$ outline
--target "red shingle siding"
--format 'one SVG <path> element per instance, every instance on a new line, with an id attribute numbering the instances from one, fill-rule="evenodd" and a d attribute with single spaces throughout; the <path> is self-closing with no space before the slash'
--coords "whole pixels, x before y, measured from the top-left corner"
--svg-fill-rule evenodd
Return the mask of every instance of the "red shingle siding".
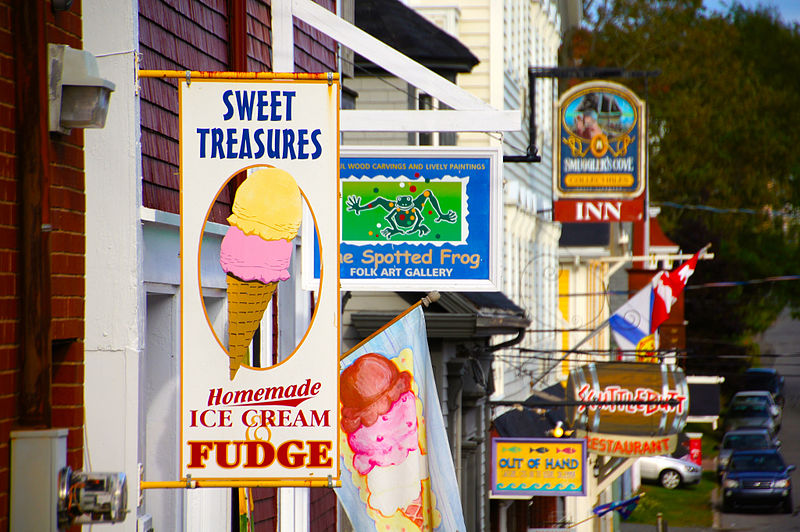
<path id="1" fill-rule="evenodd" d="M 227 2 L 220 0 L 162 2 L 154 1 L 140 1 L 139 18 L 140 44 L 142 54 L 142 68 L 158 70 L 227 70 L 228 59 L 227 38 Z M 143 206 L 174 213 L 179 213 L 179 198 L 178 101 L 176 80 L 145 79 L 141 81 L 142 120 Z"/>
<path id="2" fill-rule="evenodd" d="M 271 8 L 263 2 L 256 0 L 247 0 L 247 12 L 248 16 L 247 21 L 248 42 L 247 46 L 248 66 L 248 71 L 259 72 L 272 71 L 272 58 L 270 22 L 271 20 Z"/>
<path id="3" fill-rule="evenodd" d="M 254 532 L 273 532 L 277 530 L 277 488 L 253 488 L 252 492 L 253 504 L 253 528 Z"/>
<path id="4" fill-rule="evenodd" d="M 297 71 L 302 72 L 336 72 L 336 43 L 330 37 L 302 22 L 296 22 L 294 35 L 295 41 L 295 60 Z M 334 0 L 314 0 L 320 5 L 333 12 L 336 12 L 336 5 Z"/>
<path id="5" fill-rule="evenodd" d="M 310 488 L 310 532 L 336 532 L 337 512 L 337 498 L 333 489 L 327 488 Z"/>

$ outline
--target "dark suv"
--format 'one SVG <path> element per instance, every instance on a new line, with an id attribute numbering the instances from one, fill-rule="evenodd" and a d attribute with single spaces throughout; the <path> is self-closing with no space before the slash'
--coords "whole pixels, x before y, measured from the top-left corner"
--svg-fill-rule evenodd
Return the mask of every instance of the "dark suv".
<path id="1" fill-rule="evenodd" d="M 783 407 L 785 403 L 784 390 L 783 391 L 784 379 L 774 368 L 750 368 L 744 372 L 743 384 L 740 390 L 751 390 L 768 391 L 772 394 L 775 401 L 779 406 Z"/>
<path id="2" fill-rule="evenodd" d="M 764 505 L 779 505 L 782 511 L 786 513 L 791 513 L 793 509 L 791 478 L 791 472 L 795 470 L 795 465 L 786 465 L 779 451 L 775 449 L 761 450 L 733 451 L 722 480 L 722 503 L 723 511 L 730 512 L 737 506 Z"/>

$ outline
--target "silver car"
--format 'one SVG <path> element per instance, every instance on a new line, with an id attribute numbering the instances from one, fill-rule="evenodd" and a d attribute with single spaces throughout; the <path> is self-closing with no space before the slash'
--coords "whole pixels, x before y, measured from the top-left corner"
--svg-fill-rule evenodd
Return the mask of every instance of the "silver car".
<path id="1" fill-rule="evenodd" d="M 775 402 L 771 393 L 767 391 L 741 391 L 736 393 L 731 399 L 729 404 L 729 408 L 739 405 L 747 405 L 766 406 L 775 421 L 776 431 L 780 430 L 782 419 L 782 408 Z"/>
<path id="2" fill-rule="evenodd" d="M 741 429 L 735 430 L 725 433 L 718 447 L 719 451 L 716 461 L 716 469 L 718 477 L 721 479 L 732 453 L 738 450 L 754 450 L 779 448 L 782 443 L 778 440 L 774 440 L 766 429 L 757 429 Z"/>
<path id="3" fill-rule="evenodd" d="M 738 403 L 730 406 L 726 415 L 723 428 L 724 432 L 745 428 L 762 428 L 767 429 L 773 438 L 778 430 L 776 420 L 768 406 L 743 403 Z"/>
<path id="4" fill-rule="evenodd" d="M 702 467 L 688 460 L 674 458 L 670 456 L 647 456 L 639 458 L 640 474 L 642 480 L 657 481 L 665 488 L 670 489 L 674 489 L 681 485 L 690 485 L 699 483 L 702 476 Z"/>

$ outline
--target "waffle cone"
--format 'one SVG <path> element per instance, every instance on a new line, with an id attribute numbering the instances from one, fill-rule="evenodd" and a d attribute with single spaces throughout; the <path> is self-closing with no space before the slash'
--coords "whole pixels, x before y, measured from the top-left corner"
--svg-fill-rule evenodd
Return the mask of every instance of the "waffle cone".
<path id="1" fill-rule="evenodd" d="M 266 309 L 277 287 L 277 281 L 266 284 L 258 281 L 243 281 L 229 274 L 227 278 L 228 314 L 228 351 L 230 362 L 230 377 L 232 381 L 240 365 L 247 364 L 249 358 L 249 346 Z"/>

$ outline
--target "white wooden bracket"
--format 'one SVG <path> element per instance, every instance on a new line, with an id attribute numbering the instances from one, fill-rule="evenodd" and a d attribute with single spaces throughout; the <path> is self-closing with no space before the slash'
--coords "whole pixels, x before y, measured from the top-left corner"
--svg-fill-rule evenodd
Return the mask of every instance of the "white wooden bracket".
<path id="1" fill-rule="evenodd" d="M 368 59 L 382 68 L 449 106 L 452 110 L 403 111 L 394 110 L 342 110 L 340 114 L 340 130 L 345 131 L 464 131 L 484 132 L 515 131 L 521 129 L 521 114 L 519 110 L 504 111 L 498 110 L 456 85 L 310 0 L 273 0 L 272 6 L 273 50 L 273 71 L 278 72 L 294 72 L 294 46 L 292 17 L 296 17 Z"/>

